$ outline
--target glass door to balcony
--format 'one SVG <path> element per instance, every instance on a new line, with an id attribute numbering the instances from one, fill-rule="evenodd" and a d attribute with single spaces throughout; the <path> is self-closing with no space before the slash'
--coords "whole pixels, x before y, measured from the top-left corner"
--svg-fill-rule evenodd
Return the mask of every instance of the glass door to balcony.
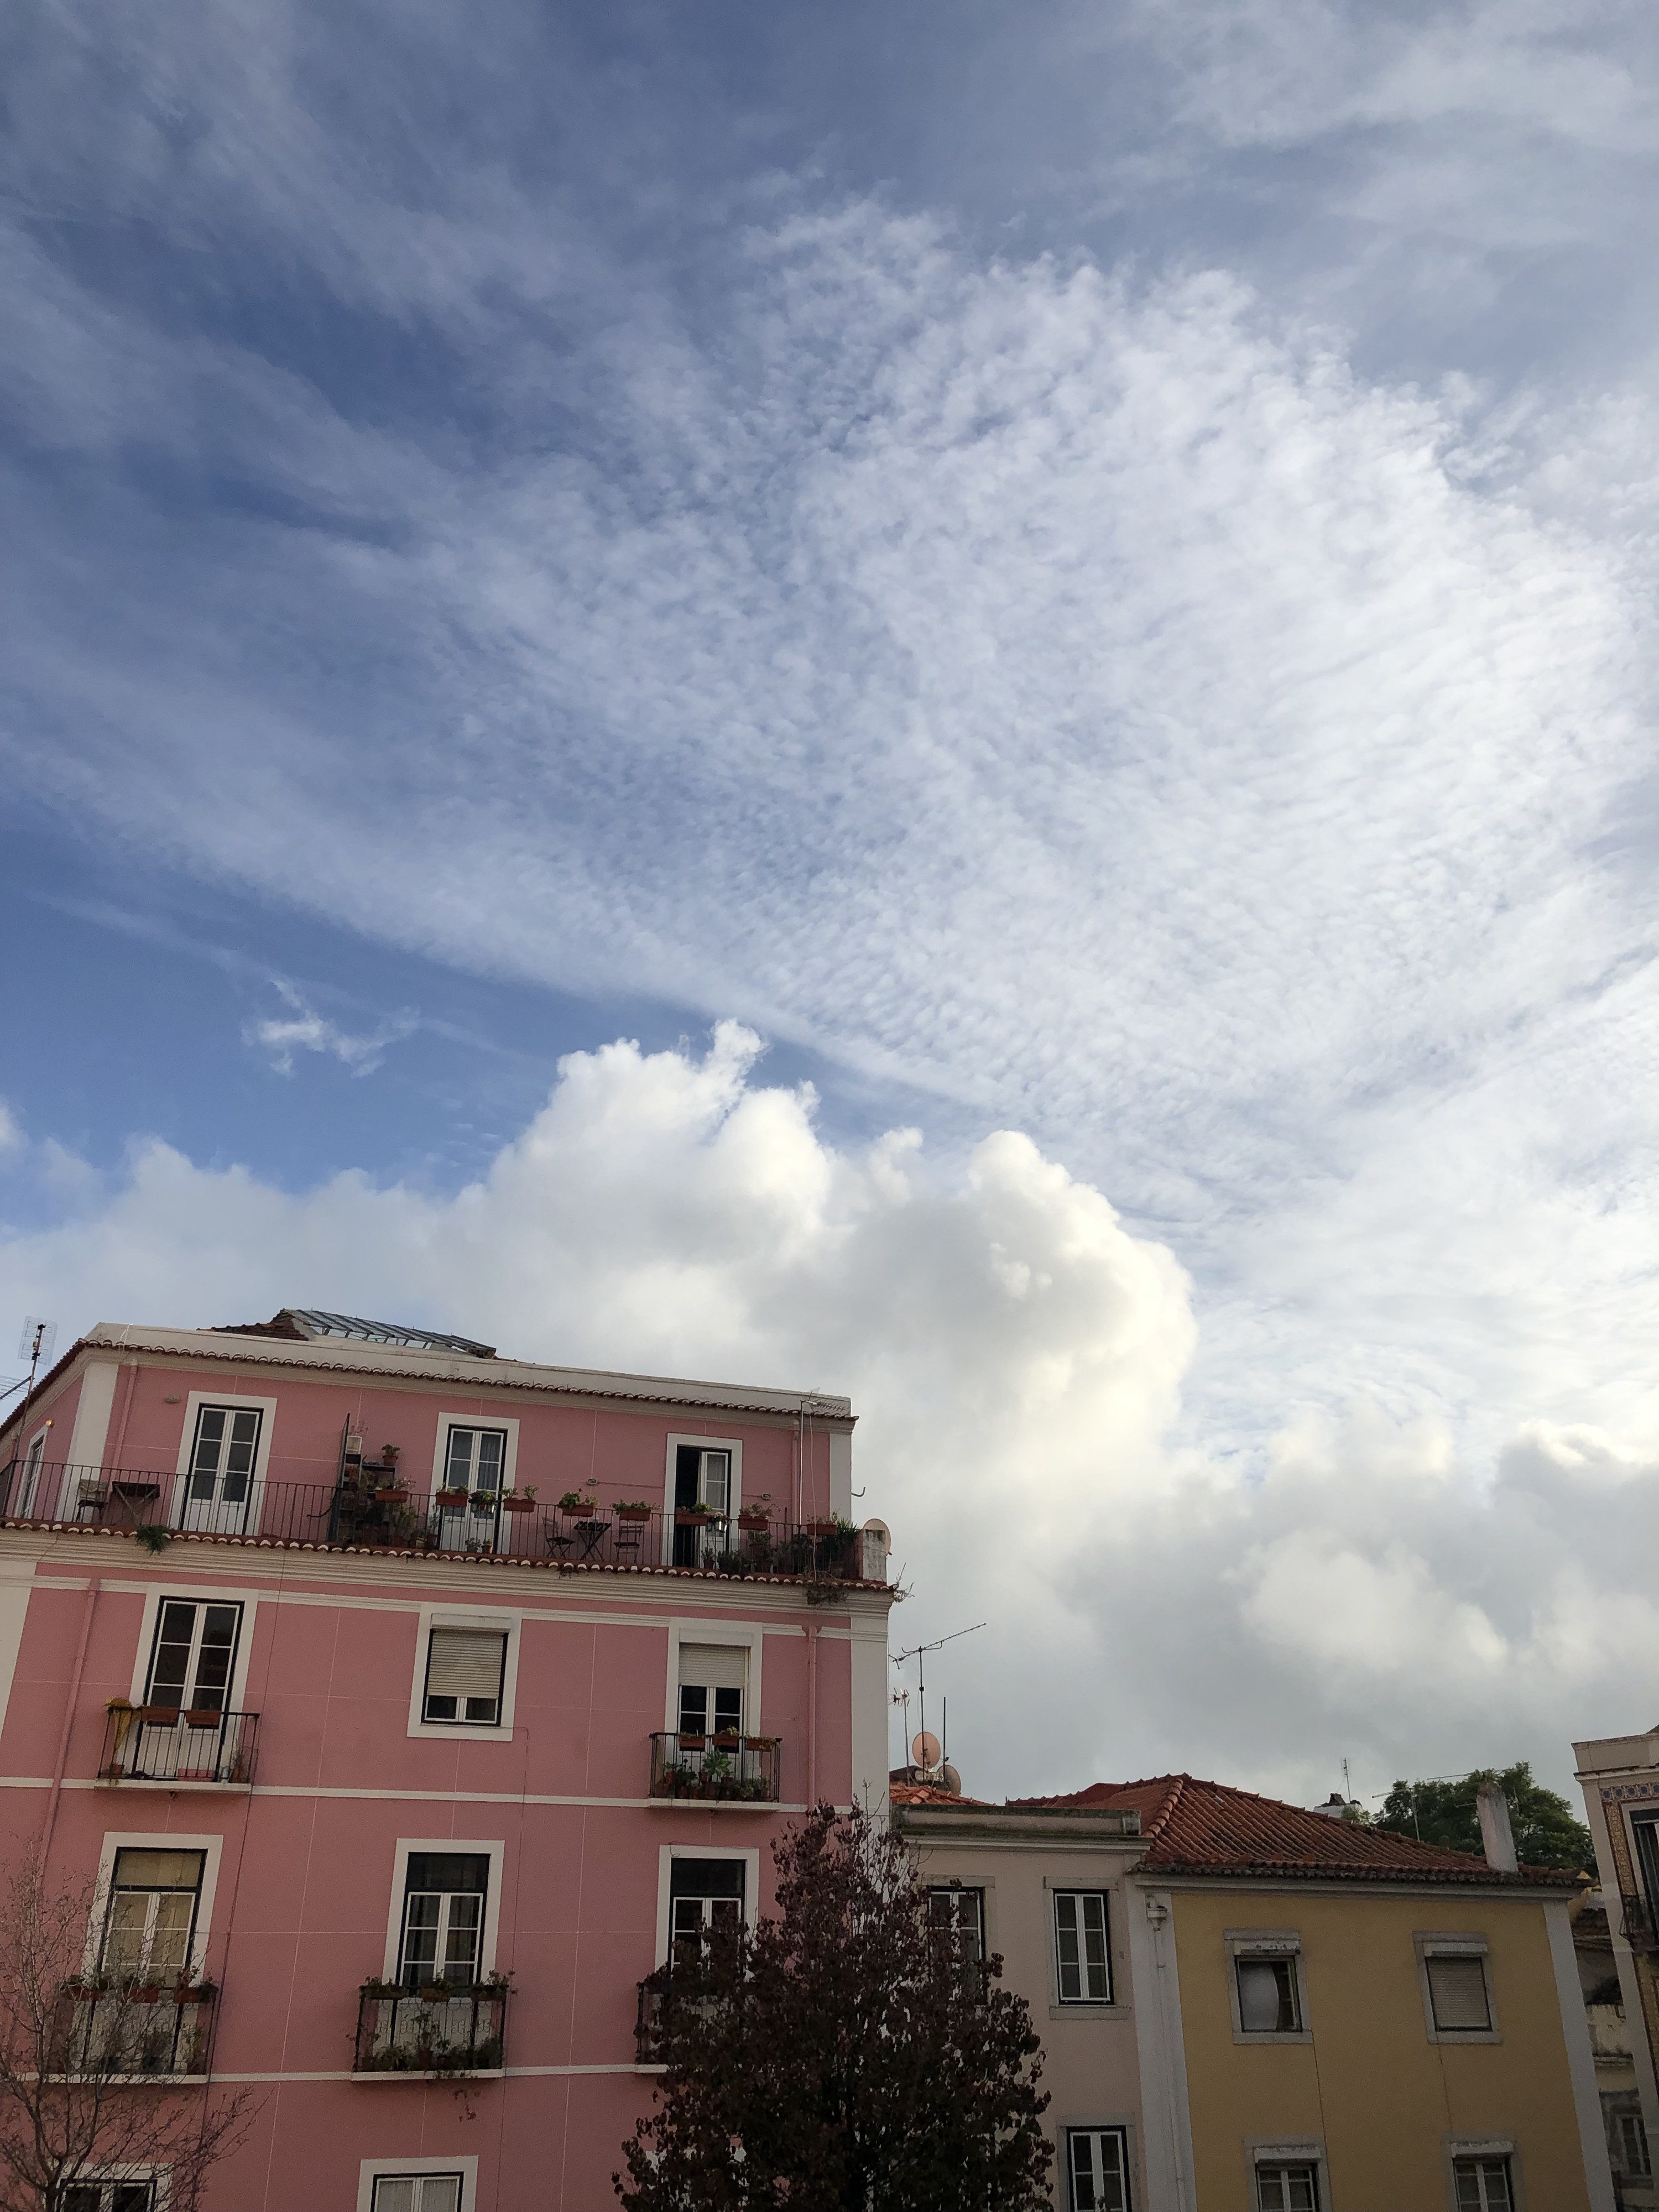
<path id="1" fill-rule="evenodd" d="M 447 1500 L 438 1507 L 439 1540 L 443 1550 L 478 1552 L 495 1549 L 501 1515 L 500 1499 L 503 1487 L 507 1435 L 503 1430 L 453 1425 L 450 1428 L 441 1487 Z"/>
<path id="2" fill-rule="evenodd" d="M 411 1852 L 409 1858 L 398 1978 L 411 1990 L 439 1983 L 470 1986 L 478 1981 L 489 1861 L 485 1854 Z"/>
<path id="3" fill-rule="evenodd" d="M 116 1852 L 100 1962 L 103 1972 L 120 1982 L 151 1978 L 159 1983 L 174 1983 L 188 1974 L 204 1856 L 202 1851 L 126 1849 Z"/>
<path id="4" fill-rule="evenodd" d="M 248 1528 L 263 1415 L 260 1410 L 229 1406 L 203 1406 L 199 1410 L 180 1516 L 181 1527 L 225 1534 L 240 1534 Z"/>

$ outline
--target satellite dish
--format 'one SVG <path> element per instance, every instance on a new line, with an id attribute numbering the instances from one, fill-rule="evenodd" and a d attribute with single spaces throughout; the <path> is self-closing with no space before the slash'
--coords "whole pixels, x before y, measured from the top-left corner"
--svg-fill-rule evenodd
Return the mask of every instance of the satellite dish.
<path id="1" fill-rule="evenodd" d="M 941 1746 L 938 1738 L 929 1731 L 920 1732 L 913 1740 L 911 1748 L 914 1763 L 919 1766 L 930 1769 L 939 1765 L 941 1756 Z"/>

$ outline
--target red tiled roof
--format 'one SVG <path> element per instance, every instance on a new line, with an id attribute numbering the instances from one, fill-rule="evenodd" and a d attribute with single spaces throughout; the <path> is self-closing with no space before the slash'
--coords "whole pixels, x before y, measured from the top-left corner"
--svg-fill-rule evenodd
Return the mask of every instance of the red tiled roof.
<path id="1" fill-rule="evenodd" d="M 967 1798 L 931 1784 L 895 1781 L 890 1784 L 889 1797 L 891 1804 L 899 1807 L 955 1808 L 987 1807 L 988 1802 Z"/>
<path id="2" fill-rule="evenodd" d="M 1527 1866 L 1514 1874 L 1502 1874 L 1472 1855 L 1443 1850 L 1362 1824 L 1340 1821 L 1226 1785 L 1176 1774 L 1121 1784 L 1097 1784 L 1071 1795 L 1010 1801 L 1011 1806 L 1137 1810 L 1148 1847 L 1140 1865 L 1148 1872 L 1481 1884 L 1577 1886 L 1577 1874 Z"/>

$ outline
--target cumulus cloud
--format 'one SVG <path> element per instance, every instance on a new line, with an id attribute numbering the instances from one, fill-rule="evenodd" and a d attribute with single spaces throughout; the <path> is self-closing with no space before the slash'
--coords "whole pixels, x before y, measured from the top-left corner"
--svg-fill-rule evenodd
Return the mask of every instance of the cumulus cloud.
<path id="1" fill-rule="evenodd" d="M 282 980 L 274 980 L 274 988 L 290 1009 L 288 1016 L 252 1019 L 244 1024 L 244 1039 L 266 1053 L 276 1073 L 292 1074 L 295 1051 L 320 1053 L 337 1059 L 354 1076 L 367 1076 L 379 1067 L 388 1046 L 412 1034 L 416 1024 L 415 1016 L 407 1013 L 389 1018 L 368 1035 L 353 1035 L 317 1012 L 296 988 Z"/>
<path id="2" fill-rule="evenodd" d="M 454 1328 L 528 1357 L 851 1390 L 861 1416 L 855 1460 L 862 1509 L 889 1519 L 912 1595 L 895 1623 L 899 1643 L 987 1620 L 933 1678 L 951 1695 L 952 1749 L 976 1786 L 1012 1792 L 1182 1764 L 1309 1796 L 1328 1787 L 1346 1753 L 1363 1782 L 1527 1754 L 1559 1776 L 1571 1735 L 1634 1723 L 1642 1667 L 1659 1661 L 1659 1610 L 1645 1567 L 1659 1541 L 1659 1463 L 1595 1432 L 1536 1429 L 1514 1439 L 1495 1470 L 1461 1464 L 1444 1425 L 1358 1406 L 1341 1421 L 1310 1416 L 1279 1437 L 1266 1478 L 1171 1443 L 1197 1334 L 1188 1279 L 1166 1248 L 1128 1231 L 1104 1195 L 1013 1131 L 992 1134 L 957 1169 L 932 1167 L 914 1129 L 838 1149 L 817 1129 L 813 1095 L 761 1081 L 754 1034 L 726 1023 L 706 1051 L 645 1054 L 626 1041 L 567 1059 L 549 1103 L 479 1182 L 449 1198 L 348 1174 L 296 1196 L 149 1144 L 95 1206 L 6 1248 L 8 1276 L 76 1328 L 101 1317 L 205 1324 L 297 1301 Z"/>

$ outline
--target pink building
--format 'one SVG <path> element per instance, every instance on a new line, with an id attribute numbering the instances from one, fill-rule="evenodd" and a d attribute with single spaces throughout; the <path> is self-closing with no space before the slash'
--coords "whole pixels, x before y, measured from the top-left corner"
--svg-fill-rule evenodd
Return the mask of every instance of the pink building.
<path id="1" fill-rule="evenodd" d="M 879 1524 L 852 1528 L 851 1409 L 845 1399 L 519 1364 L 465 1340 L 295 1310 L 244 1328 L 191 1331 L 102 1324 L 80 1340 L 0 1431 L 0 1772 L 8 1850 L 43 1838 L 53 1875 L 99 1885 L 88 1944 L 106 1967 L 173 1989 L 161 2072 L 254 2085 L 264 2103 L 246 2144 L 214 2175 L 208 2203 L 228 2212 L 601 2212 L 624 2138 L 651 2101 L 650 2000 L 675 1934 L 769 1905 L 773 1836 L 811 1802 L 885 1802 L 887 1541 Z M 143 2188 L 88 2190 L 76 2212 L 140 2212 Z"/>

